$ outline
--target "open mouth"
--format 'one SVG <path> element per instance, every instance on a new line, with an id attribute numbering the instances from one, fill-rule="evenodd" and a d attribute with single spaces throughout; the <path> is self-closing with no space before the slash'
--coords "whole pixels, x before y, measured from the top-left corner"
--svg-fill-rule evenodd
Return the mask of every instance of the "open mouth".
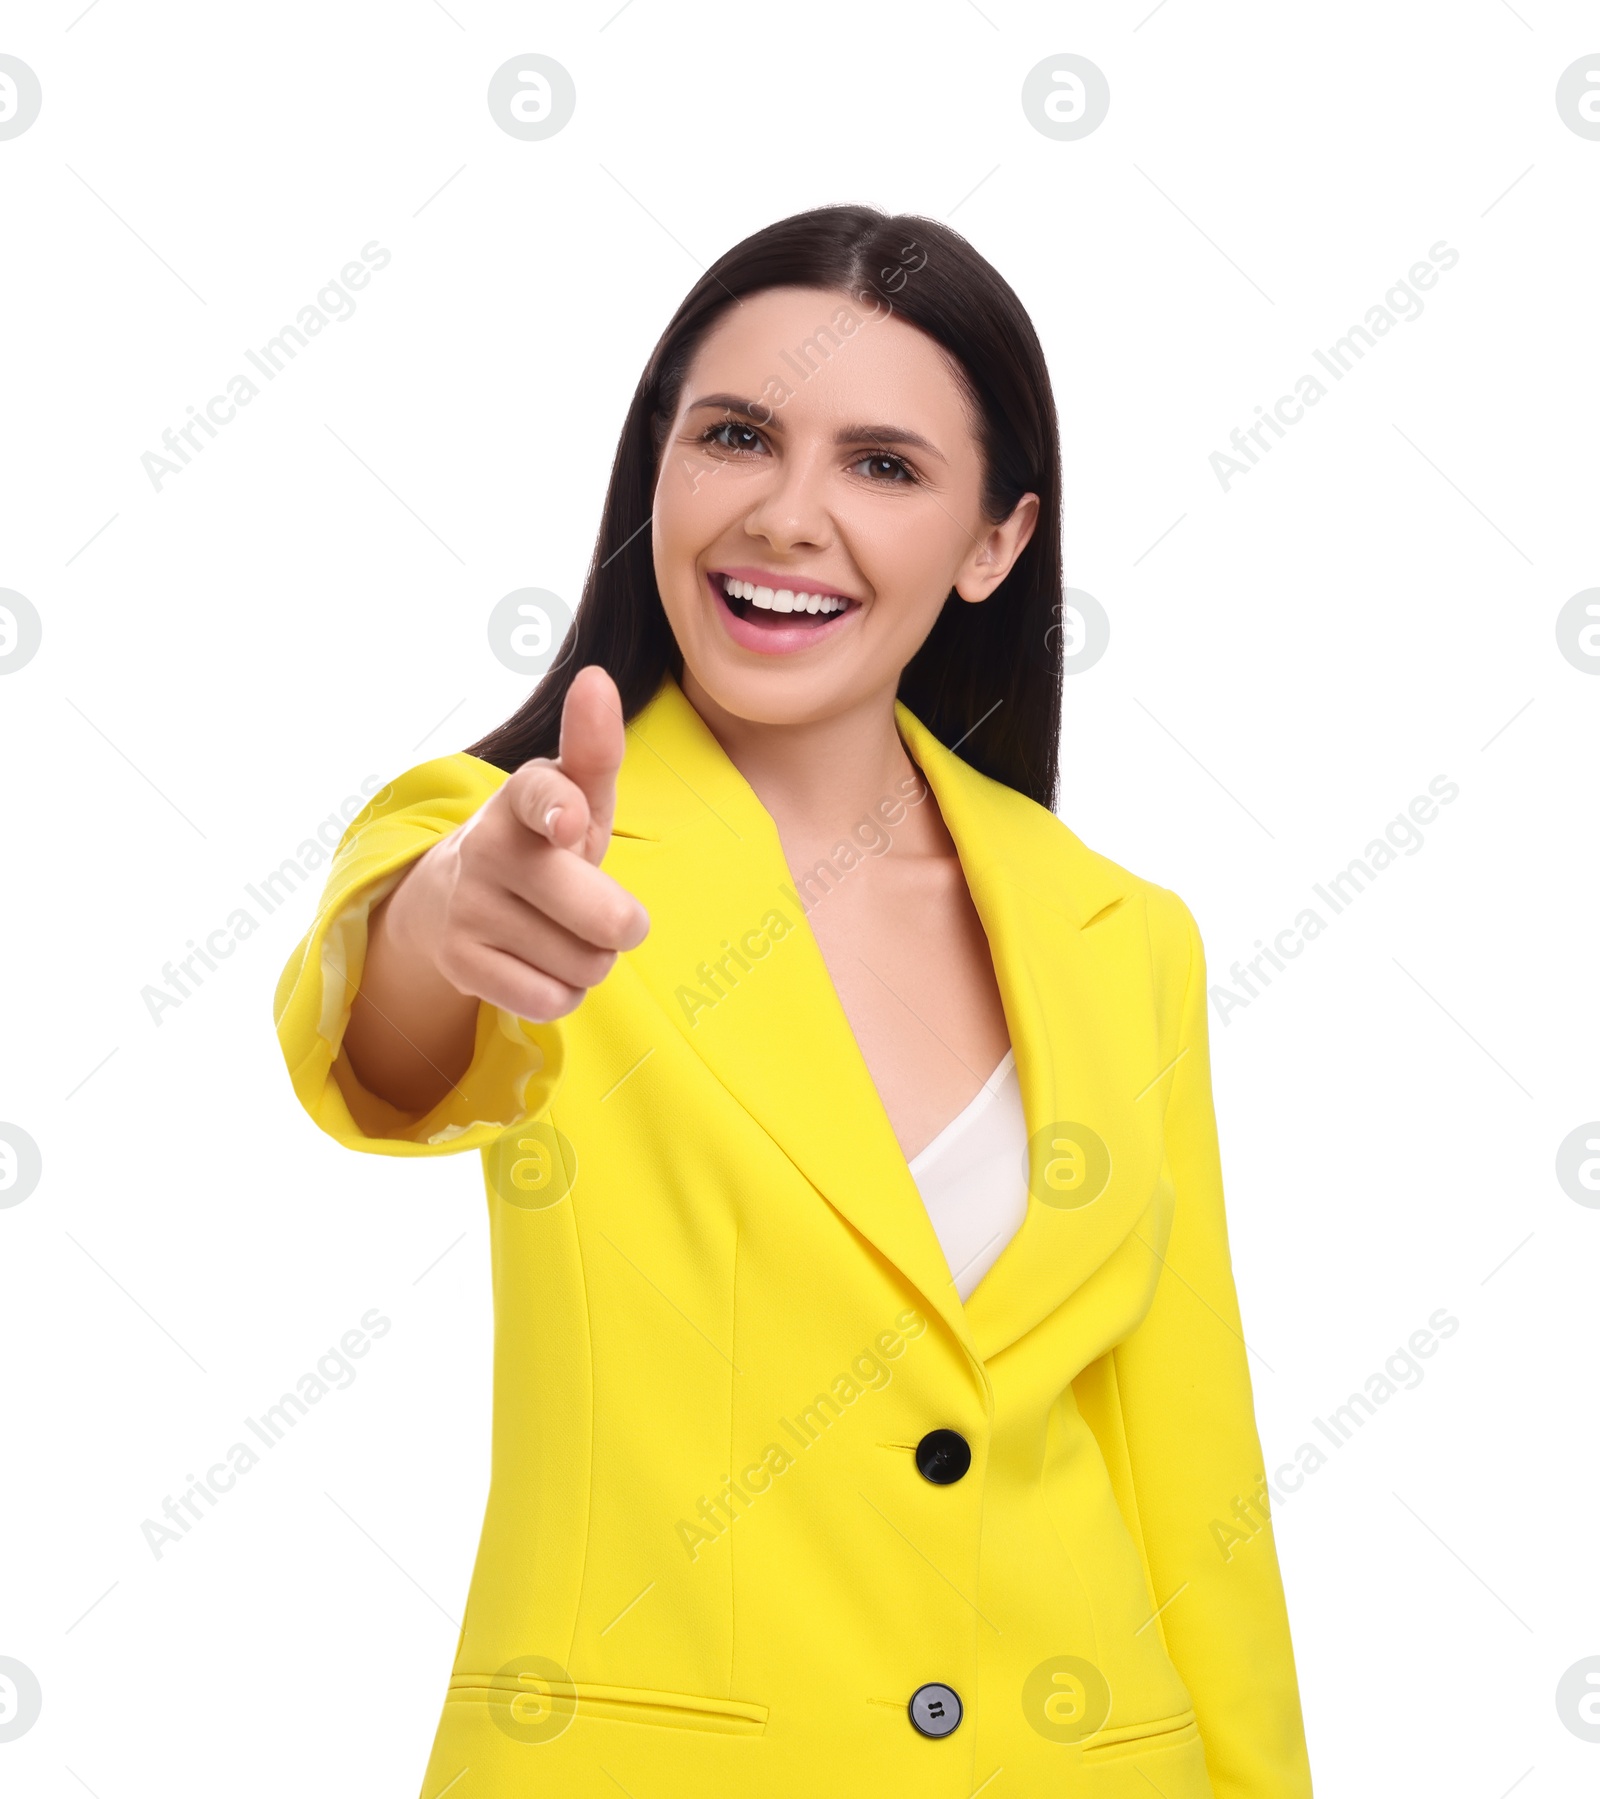
<path id="1" fill-rule="evenodd" d="M 760 628 L 804 628 L 820 629 L 859 608 L 859 602 L 835 593 L 819 594 L 806 589 L 762 585 L 715 571 L 708 573 L 709 582 L 733 618 Z"/>

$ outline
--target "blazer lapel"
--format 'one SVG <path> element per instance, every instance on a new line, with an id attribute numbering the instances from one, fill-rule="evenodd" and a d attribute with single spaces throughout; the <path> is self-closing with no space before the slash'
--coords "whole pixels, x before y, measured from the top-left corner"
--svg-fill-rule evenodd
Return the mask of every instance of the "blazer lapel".
<path id="1" fill-rule="evenodd" d="M 902 706 L 896 708 L 903 738 L 929 780 L 961 860 L 991 951 L 1014 1049 L 1028 1134 L 1027 1209 L 1022 1224 L 968 1297 L 964 1312 L 981 1357 L 990 1360 L 1068 1301 L 1136 1229 L 1156 1196 L 1162 1157 L 1162 1112 L 1168 1083 L 1159 1056 L 1144 909 L 1128 871 L 1089 850 L 1060 820 L 1014 791 L 977 773 Z"/>
<path id="2" fill-rule="evenodd" d="M 1089 851 L 1053 816 L 966 765 L 898 702 L 896 721 L 946 820 L 989 942 L 1015 1055 L 1031 1144 L 1027 1218 L 964 1305 L 792 883 L 774 822 L 671 676 L 630 725 L 606 867 L 651 909 L 651 935 L 626 958 L 684 1040 L 831 1205 L 912 1284 L 980 1366 L 1055 1310 L 1117 1248 L 1149 1206 L 1159 1174 L 1162 1097 L 1142 914 L 1123 871 Z M 1110 1179 L 1094 1197 L 1061 1180 L 1085 1127 L 1105 1147 Z"/>

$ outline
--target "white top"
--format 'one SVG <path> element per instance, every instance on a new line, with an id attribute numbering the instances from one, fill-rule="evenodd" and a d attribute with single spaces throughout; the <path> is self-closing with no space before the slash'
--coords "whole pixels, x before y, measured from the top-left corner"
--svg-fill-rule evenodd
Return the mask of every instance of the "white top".
<path id="1" fill-rule="evenodd" d="M 964 1302 L 1023 1222 L 1028 1200 L 1026 1175 L 1027 1131 L 1013 1049 L 1009 1051 L 971 1102 L 908 1164 L 935 1229 L 961 1298 Z"/>

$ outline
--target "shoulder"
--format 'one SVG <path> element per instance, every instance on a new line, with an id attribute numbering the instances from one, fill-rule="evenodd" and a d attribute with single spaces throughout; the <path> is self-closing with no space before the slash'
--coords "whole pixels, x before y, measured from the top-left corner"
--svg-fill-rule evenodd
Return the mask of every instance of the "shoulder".
<path id="1" fill-rule="evenodd" d="M 1057 814 L 1002 783 L 985 780 L 985 797 L 1007 846 L 1013 879 L 1084 932 L 1092 933 L 1120 915 L 1120 930 L 1141 925 L 1148 948 L 1154 989 L 1162 1001 L 1178 1005 L 1203 967 L 1203 950 L 1198 926 L 1189 905 L 1175 890 L 1132 869 L 1091 846 Z"/>
<path id="2" fill-rule="evenodd" d="M 407 769 L 382 786 L 348 823 L 334 856 L 334 875 L 371 865 L 375 859 L 391 860 L 410 846 L 428 847 L 429 841 L 449 834 L 474 814 L 508 778 L 504 771 L 464 751 L 434 758 Z"/>
<path id="3" fill-rule="evenodd" d="M 497 791 L 508 777 L 505 771 L 465 751 L 434 758 L 409 768 L 381 788 L 351 824 L 360 826 L 404 813 L 450 816 L 457 824 Z"/>

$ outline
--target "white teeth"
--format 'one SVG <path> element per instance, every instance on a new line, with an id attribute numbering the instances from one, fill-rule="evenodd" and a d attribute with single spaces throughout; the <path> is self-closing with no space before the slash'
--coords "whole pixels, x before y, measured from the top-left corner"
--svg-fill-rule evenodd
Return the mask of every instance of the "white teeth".
<path id="1" fill-rule="evenodd" d="M 798 611 L 826 615 L 845 609 L 849 602 L 837 596 L 813 594 L 784 588 L 778 589 L 724 576 L 725 589 L 730 596 L 746 600 L 758 607 L 780 613 Z"/>

